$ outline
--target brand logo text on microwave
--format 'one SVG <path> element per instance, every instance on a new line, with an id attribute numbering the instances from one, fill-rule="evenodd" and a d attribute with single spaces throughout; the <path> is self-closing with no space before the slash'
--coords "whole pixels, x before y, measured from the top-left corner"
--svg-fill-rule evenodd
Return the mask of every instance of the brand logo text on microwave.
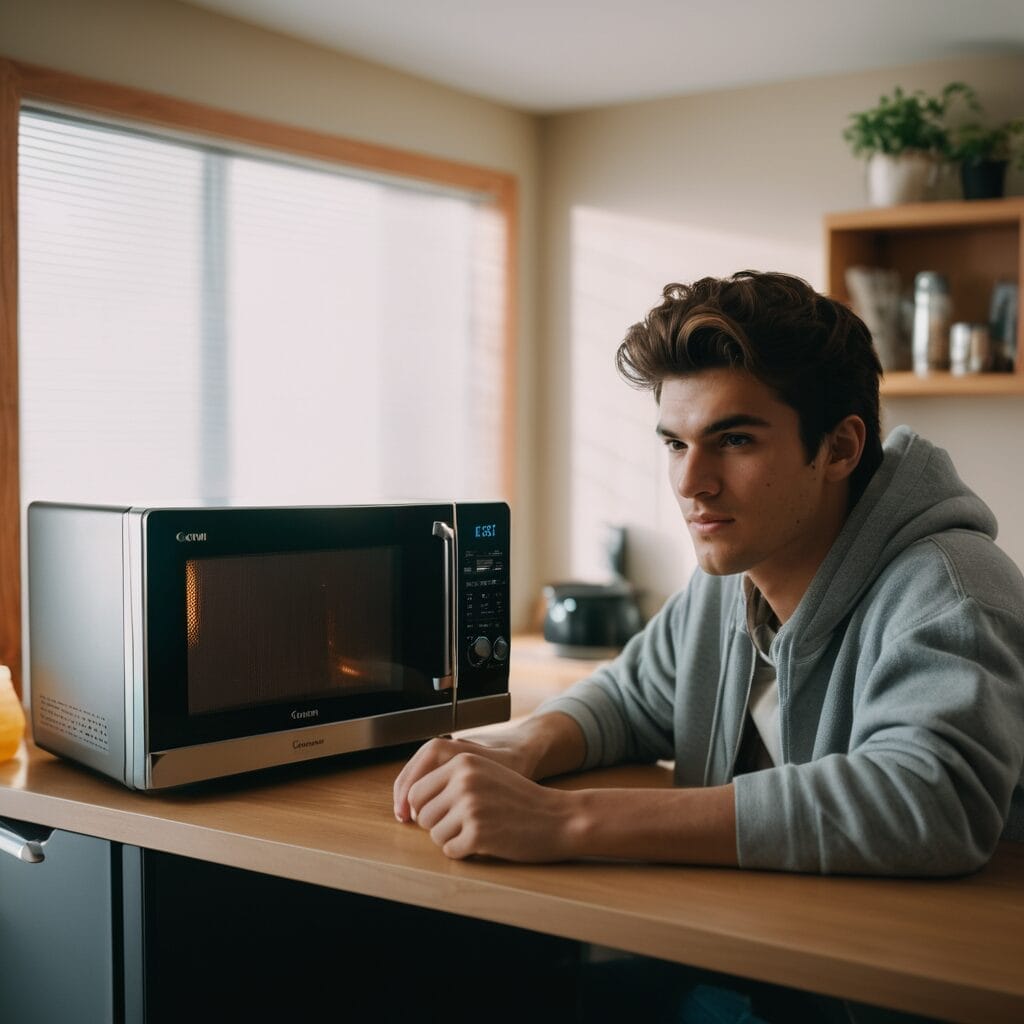
<path id="1" fill-rule="evenodd" d="M 319 710 L 317 709 L 304 710 L 306 711 L 293 710 L 290 717 L 295 720 L 319 717 Z"/>
<path id="2" fill-rule="evenodd" d="M 295 750 L 323 745 L 324 741 L 323 737 L 319 737 L 319 738 L 307 740 L 294 740 L 291 747 Z"/>
<path id="3" fill-rule="evenodd" d="M 181 531 L 175 534 L 176 540 L 181 543 L 207 541 L 207 532 L 187 532 Z"/>

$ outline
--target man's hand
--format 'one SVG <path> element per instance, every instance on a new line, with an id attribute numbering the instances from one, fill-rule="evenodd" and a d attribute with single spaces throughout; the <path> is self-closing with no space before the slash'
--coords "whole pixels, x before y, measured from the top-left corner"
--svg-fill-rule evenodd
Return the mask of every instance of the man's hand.
<path id="1" fill-rule="evenodd" d="M 411 819 L 427 831 L 445 855 L 454 858 L 483 855 L 518 861 L 536 862 L 566 859 L 574 855 L 570 839 L 572 830 L 574 794 L 541 786 L 491 756 L 495 751 L 478 746 L 476 752 L 463 749 L 446 758 L 441 765 L 419 779 L 409 788 L 406 801 Z"/>
<path id="2" fill-rule="evenodd" d="M 396 818 L 403 822 L 415 820 L 409 801 L 409 792 L 413 785 L 461 754 L 473 754 L 490 759 L 523 776 L 529 775 L 530 769 L 525 752 L 505 733 L 496 733 L 490 736 L 481 736 L 474 739 L 433 739 L 424 744 L 412 757 L 397 777 L 394 786 L 394 809 Z"/>
<path id="3" fill-rule="evenodd" d="M 488 759 L 526 778 L 535 780 L 575 770 L 582 765 L 585 754 L 585 745 L 582 732 L 574 720 L 565 714 L 553 713 L 536 716 L 509 728 L 481 733 L 465 739 L 434 739 L 423 745 L 404 767 L 394 783 L 394 812 L 397 819 L 404 822 L 412 819 L 407 795 L 414 784 L 461 753 L 472 753 Z"/>

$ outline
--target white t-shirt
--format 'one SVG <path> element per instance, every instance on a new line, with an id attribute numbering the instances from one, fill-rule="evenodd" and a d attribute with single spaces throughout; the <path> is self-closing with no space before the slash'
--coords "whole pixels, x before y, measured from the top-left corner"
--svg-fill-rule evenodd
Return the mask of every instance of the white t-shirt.
<path id="1" fill-rule="evenodd" d="M 762 593 L 745 575 L 742 583 L 746 600 L 747 628 L 756 649 L 756 661 L 748 702 L 748 715 L 737 770 L 758 770 L 779 765 L 782 761 L 779 701 L 776 669 L 770 657 L 770 646 L 781 624 Z"/>

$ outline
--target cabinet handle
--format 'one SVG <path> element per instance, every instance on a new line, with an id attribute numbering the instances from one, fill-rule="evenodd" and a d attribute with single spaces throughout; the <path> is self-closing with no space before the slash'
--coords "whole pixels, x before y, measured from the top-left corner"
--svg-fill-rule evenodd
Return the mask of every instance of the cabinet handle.
<path id="1" fill-rule="evenodd" d="M 8 854 L 23 862 L 33 864 L 42 862 L 45 858 L 42 845 L 39 841 L 27 838 L 17 833 L 8 821 L 0 820 L 0 851 Z"/>

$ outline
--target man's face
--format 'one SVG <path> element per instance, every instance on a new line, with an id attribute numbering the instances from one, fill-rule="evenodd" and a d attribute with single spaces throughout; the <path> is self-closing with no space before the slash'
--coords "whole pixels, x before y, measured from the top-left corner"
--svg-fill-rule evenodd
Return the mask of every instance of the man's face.
<path id="1" fill-rule="evenodd" d="M 669 450 L 669 474 L 674 493 L 688 525 L 700 566 L 708 573 L 722 575 L 746 571 L 766 594 L 794 577 L 812 577 L 837 533 L 834 495 L 825 496 L 827 489 L 821 453 L 809 464 L 800 436 L 798 414 L 767 386 L 743 371 L 718 367 L 666 380 L 662 387 L 658 432 Z"/>

